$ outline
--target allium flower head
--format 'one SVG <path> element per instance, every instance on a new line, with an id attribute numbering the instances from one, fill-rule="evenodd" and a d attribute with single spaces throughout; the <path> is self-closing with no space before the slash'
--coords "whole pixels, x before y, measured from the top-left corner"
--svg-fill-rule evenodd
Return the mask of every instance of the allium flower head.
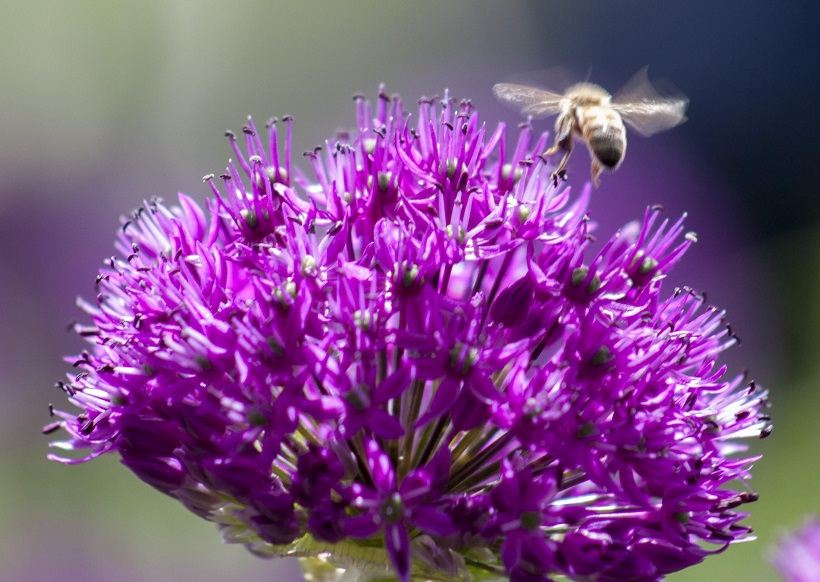
<path id="1" fill-rule="evenodd" d="M 292 164 L 291 119 L 268 122 L 266 136 L 249 121 L 240 139 L 229 133 L 236 157 L 224 175 L 204 178 L 213 195 L 204 209 L 183 194 L 174 206 L 152 199 L 121 225 L 116 254 L 98 274 L 96 299 L 80 303 L 94 323 L 75 328 L 92 346 L 72 361 L 78 370 L 61 386 L 80 413 L 54 411 L 69 437 L 54 446 L 88 451 L 85 456 L 51 456 L 69 464 L 114 451 L 138 477 L 221 527 L 224 538 L 262 555 L 318 556 L 367 580 L 383 578 L 548 580 L 553 575 L 600 580 L 653 580 L 696 563 L 750 534 L 737 507 L 756 498 L 745 486 L 753 460 L 738 439 L 768 434 L 764 394 L 742 376 L 728 377 L 718 355 L 735 342 L 720 313 L 690 289 L 663 290 L 663 278 L 695 240 L 679 220 L 669 222 L 651 207 L 642 218 L 596 246 L 587 209 L 589 187 L 577 195 L 553 178 L 548 160 L 540 159 L 548 140 L 526 124 L 510 143 L 505 125 L 487 128 L 467 101 L 421 99 L 417 113 L 406 112 L 400 99 L 381 93 L 375 104 L 356 96 L 357 128 L 306 154 L 311 177 Z"/>
<path id="2" fill-rule="evenodd" d="M 779 572 L 783 580 L 787 582 L 820 582 L 820 518 L 812 517 L 797 531 L 783 538 L 771 556 L 771 562 Z"/>

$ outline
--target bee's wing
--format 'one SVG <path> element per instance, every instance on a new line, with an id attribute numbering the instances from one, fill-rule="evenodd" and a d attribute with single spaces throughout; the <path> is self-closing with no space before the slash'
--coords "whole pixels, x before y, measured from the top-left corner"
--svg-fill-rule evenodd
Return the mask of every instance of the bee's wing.
<path id="1" fill-rule="evenodd" d="M 668 129 L 686 121 L 685 111 L 689 100 L 677 90 L 671 90 L 674 95 L 662 96 L 647 78 L 647 67 L 643 67 L 613 98 L 612 105 L 621 115 L 624 121 L 639 134 L 646 136 Z"/>
<path id="2" fill-rule="evenodd" d="M 669 129 L 686 121 L 685 110 L 688 103 L 685 99 L 669 99 L 661 101 L 649 101 L 618 103 L 613 104 L 614 108 L 620 113 L 624 121 L 639 134 L 647 136 Z"/>
<path id="3" fill-rule="evenodd" d="M 516 108 L 523 114 L 536 118 L 545 117 L 556 114 L 559 110 L 559 105 L 563 96 L 552 92 L 524 85 L 502 83 L 494 85 L 493 92 L 499 100 Z"/>

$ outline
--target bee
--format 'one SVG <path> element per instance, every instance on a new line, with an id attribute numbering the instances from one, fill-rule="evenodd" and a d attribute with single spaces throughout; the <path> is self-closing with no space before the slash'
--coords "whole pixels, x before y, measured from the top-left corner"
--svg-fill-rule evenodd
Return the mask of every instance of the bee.
<path id="1" fill-rule="evenodd" d="M 588 82 L 572 85 L 562 94 L 523 85 L 503 83 L 494 85 L 493 91 L 498 99 L 519 108 L 522 114 L 536 118 L 558 115 L 555 126 L 555 144 L 543 154 L 548 157 L 562 150 L 563 156 L 553 175 L 556 185 L 558 177 L 565 178 L 567 164 L 572 151 L 574 137 L 586 142 L 592 159 L 591 172 L 593 184 L 598 187 L 601 170 L 615 171 L 623 161 L 627 145 L 625 123 L 640 135 L 647 136 L 671 128 L 685 121 L 685 111 L 689 101 L 683 96 L 664 97 L 660 95 L 647 78 L 647 68 L 643 68 L 620 90 L 613 96 L 601 87 Z"/>

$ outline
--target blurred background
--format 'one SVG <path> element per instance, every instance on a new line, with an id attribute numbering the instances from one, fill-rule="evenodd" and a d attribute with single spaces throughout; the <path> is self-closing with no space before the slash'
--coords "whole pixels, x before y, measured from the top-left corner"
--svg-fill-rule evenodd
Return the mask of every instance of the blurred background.
<path id="1" fill-rule="evenodd" d="M 471 97 L 487 123 L 519 123 L 518 115 L 494 102 L 490 89 L 494 82 L 539 80 L 545 69 L 563 65 L 614 91 L 645 64 L 651 76 L 670 78 L 691 100 L 687 124 L 649 140 L 633 137 L 622 169 L 604 176 L 590 208 L 604 238 L 625 222 L 642 217 L 646 204 L 662 204 L 671 219 L 688 210 L 688 226 L 700 240 L 672 275 L 669 290 L 683 283 L 708 292 L 710 302 L 727 309 L 730 323 L 744 342 L 725 357 L 734 372 L 749 366 L 753 379 L 771 389 L 775 434 L 753 447 L 766 456 L 755 467 L 753 483 L 762 499 L 749 507 L 759 540 L 737 546 L 670 580 L 776 580 L 764 557 L 781 534 L 820 508 L 820 248 L 819 152 L 820 46 L 815 38 L 819 10 L 812 3 L 734 2 L 620 2 L 482 1 L 344 2 L 90 1 L 25 1 L 0 2 L 0 301 L 0 580 L 141 581 L 300 580 L 295 563 L 260 561 L 240 547 L 221 545 L 216 529 L 133 477 L 113 457 L 70 468 L 46 461 L 48 437 L 40 435 L 49 402 L 65 404 L 54 383 L 70 369 L 61 359 L 85 347 L 65 326 L 81 315 L 74 305 L 75 296 L 93 297 L 96 270 L 111 253 L 119 218 L 153 195 L 173 199 L 178 190 L 204 200 L 203 174 L 222 171 L 231 153 L 224 129 L 240 130 L 250 113 L 261 123 L 270 116 L 295 115 L 295 152 L 307 150 L 355 120 L 351 94 L 375 96 L 380 82 L 408 102 L 449 89 L 455 97 Z M 589 158 L 579 149 L 569 170 L 574 184 L 587 180 Z"/>

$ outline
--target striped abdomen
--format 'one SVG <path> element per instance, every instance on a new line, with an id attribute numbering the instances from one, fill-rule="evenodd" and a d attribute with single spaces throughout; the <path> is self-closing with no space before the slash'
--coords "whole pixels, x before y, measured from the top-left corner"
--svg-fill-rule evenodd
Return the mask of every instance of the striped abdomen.
<path id="1" fill-rule="evenodd" d="M 617 168 L 623 159 L 626 148 L 626 130 L 620 115 L 611 107 L 592 105 L 577 107 L 576 114 L 580 131 L 589 148 L 591 153 L 602 165 L 611 170 Z"/>

